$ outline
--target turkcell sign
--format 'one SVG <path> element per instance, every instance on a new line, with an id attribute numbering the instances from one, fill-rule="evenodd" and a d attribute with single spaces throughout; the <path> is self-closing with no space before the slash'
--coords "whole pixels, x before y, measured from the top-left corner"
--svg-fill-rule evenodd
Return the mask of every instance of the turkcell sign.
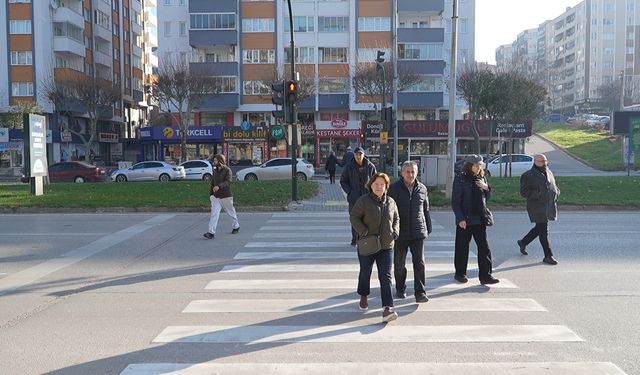
<path id="1" fill-rule="evenodd" d="M 181 132 L 178 126 L 155 126 L 151 127 L 143 128 L 140 131 L 140 138 L 144 141 L 162 141 L 179 142 L 181 138 Z M 221 141 L 222 137 L 222 126 L 190 126 L 187 131 L 187 141 Z"/>

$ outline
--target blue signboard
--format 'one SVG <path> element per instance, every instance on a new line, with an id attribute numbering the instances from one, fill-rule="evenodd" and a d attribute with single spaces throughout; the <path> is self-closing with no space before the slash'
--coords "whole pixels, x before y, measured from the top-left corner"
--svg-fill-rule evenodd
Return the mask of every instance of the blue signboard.
<path id="1" fill-rule="evenodd" d="M 161 141 L 164 143 L 179 143 L 181 139 L 179 126 L 153 126 L 153 127 L 140 128 L 140 139 L 143 141 Z M 187 142 L 194 142 L 211 143 L 222 142 L 222 126 L 189 126 L 187 133 Z"/>

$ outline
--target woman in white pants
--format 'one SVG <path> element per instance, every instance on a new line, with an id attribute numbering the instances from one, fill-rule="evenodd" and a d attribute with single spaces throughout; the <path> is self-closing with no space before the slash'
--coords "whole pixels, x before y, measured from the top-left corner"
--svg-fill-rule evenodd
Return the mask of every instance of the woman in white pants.
<path id="1" fill-rule="evenodd" d="M 209 222 L 208 231 L 203 236 L 208 239 L 213 239 L 215 236 L 216 229 L 220 214 L 221 209 L 224 208 L 225 212 L 232 218 L 232 234 L 237 234 L 239 230 L 239 224 L 233 202 L 233 197 L 231 191 L 231 179 L 232 173 L 229 167 L 226 165 L 224 155 L 218 154 L 213 157 L 213 164 L 215 171 L 210 182 L 211 217 Z"/>

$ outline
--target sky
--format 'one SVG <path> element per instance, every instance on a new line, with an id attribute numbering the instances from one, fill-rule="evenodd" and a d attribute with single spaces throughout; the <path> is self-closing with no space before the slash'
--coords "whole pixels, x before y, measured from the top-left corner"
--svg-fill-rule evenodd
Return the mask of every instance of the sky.
<path id="1" fill-rule="evenodd" d="M 495 49 L 501 45 L 510 44 L 516 39 L 518 34 L 526 29 L 537 28 L 542 22 L 555 18 L 564 12 L 567 7 L 572 7 L 579 4 L 582 0 L 476 0 L 476 49 L 475 53 L 476 61 L 495 64 Z"/>

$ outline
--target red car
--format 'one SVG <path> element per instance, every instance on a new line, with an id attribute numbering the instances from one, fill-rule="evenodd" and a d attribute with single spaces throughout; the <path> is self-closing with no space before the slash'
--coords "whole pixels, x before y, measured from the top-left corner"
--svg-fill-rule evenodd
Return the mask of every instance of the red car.
<path id="1" fill-rule="evenodd" d="M 76 161 L 70 161 L 66 162 L 61 162 L 50 165 L 48 170 L 50 182 L 73 182 L 77 183 L 92 182 L 102 182 L 110 180 L 105 168 L 92 165 L 84 162 Z"/>

